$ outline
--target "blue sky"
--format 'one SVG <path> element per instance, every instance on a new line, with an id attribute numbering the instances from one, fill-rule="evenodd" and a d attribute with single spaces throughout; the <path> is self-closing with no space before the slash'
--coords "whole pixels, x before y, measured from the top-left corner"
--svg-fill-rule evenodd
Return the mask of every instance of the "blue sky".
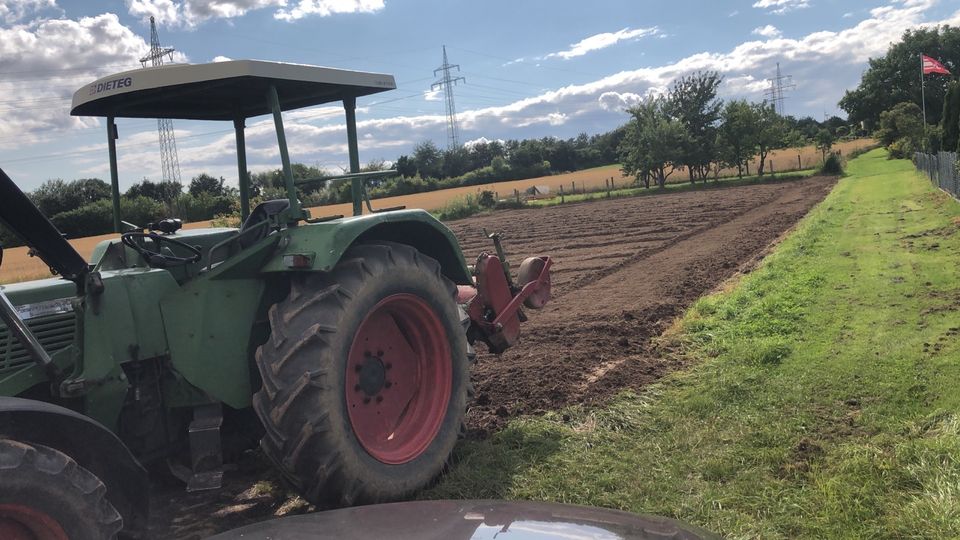
<path id="1" fill-rule="evenodd" d="M 879 56 L 909 27 L 960 22 L 960 4 L 943 0 L 827 0 L 661 1 L 595 0 L 589 3 L 551 0 L 215 0 L 128 0 L 124 1 L 0 0 L 0 108 L 0 166 L 24 189 L 33 189 L 48 178 L 108 177 L 105 127 L 100 119 L 69 117 L 72 92 L 101 75 L 139 67 L 137 59 L 149 50 L 149 15 L 157 17 L 162 44 L 177 48 L 177 61 L 194 63 L 247 58 L 303 63 L 389 73 L 396 77 L 398 90 L 359 100 L 358 115 L 362 161 L 392 160 L 425 139 L 446 145 L 444 101 L 429 89 L 445 44 L 452 63 L 459 64 L 467 83 L 454 89 L 463 141 L 604 133 L 626 121 L 623 109 L 667 88 L 674 78 L 703 69 L 717 69 L 725 77 L 721 95 L 760 101 L 778 62 L 796 85 L 784 108 L 794 116 L 844 114 L 835 107 L 844 90 L 856 85 L 869 57 Z M 347 162 L 341 109 L 322 109 L 285 116 L 292 160 L 337 170 Z M 174 122 L 183 181 L 201 172 L 222 175 L 235 186 L 232 126 L 224 123 Z M 120 182 L 123 189 L 144 178 L 161 179 L 155 121 L 120 119 Z M 265 117 L 248 121 L 248 157 L 251 170 L 273 169 L 279 165 L 272 128 Z"/>

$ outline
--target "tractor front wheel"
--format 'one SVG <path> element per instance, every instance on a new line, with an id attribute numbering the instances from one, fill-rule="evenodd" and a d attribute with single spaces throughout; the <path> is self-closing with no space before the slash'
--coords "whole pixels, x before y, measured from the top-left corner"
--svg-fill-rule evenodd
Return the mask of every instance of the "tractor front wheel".
<path id="1" fill-rule="evenodd" d="M 105 497 L 106 489 L 101 481 L 93 474 L 80 466 L 68 456 L 53 448 L 6 439 L 0 439 L 0 538 L 7 540 L 98 540 L 114 538 L 122 527 L 122 517 Z"/>
<path id="2" fill-rule="evenodd" d="M 270 309 L 271 337 L 257 350 L 257 362 L 264 383 L 253 402 L 266 430 L 261 446 L 285 476 L 310 500 L 318 503 L 343 505 L 399 499 L 423 487 L 441 472 L 459 436 L 469 390 L 469 351 L 463 324 L 465 317 L 456 303 L 456 287 L 441 274 L 439 263 L 408 246 L 391 243 L 357 245 L 349 250 L 331 273 L 294 277 L 288 297 Z"/>

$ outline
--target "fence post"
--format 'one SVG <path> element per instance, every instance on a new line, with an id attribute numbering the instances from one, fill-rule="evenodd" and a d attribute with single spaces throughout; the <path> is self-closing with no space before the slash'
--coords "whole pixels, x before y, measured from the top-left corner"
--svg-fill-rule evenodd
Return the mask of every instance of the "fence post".
<path id="1" fill-rule="evenodd" d="M 798 170 L 802 170 L 801 156 L 802 155 L 798 153 Z"/>
<path id="2" fill-rule="evenodd" d="M 571 193 L 575 195 L 576 193 L 575 185 L 575 181 L 573 181 L 571 182 L 572 186 Z"/>
<path id="3" fill-rule="evenodd" d="M 517 204 L 520 204 L 520 193 L 518 189 L 516 189 L 514 190 Z"/>
<path id="4" fill-rule="evenodd" d="M 750 161 L 746 161 L 745 163 L 746 169 L 746 175 L 748 176 L 750 175 L 749 162 Z"/>
<path id="5" fill-rule="evenodd" d="M 559 187 L 561 200 L 561 204 L 563 204 L 565 202 L 565 198 L 563 189 L 563 185 L 561 184 Z"/>

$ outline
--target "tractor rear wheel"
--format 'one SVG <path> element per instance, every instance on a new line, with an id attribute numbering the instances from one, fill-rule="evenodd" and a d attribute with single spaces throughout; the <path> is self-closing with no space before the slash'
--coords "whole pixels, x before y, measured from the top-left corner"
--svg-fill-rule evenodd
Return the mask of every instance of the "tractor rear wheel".
<path id="1" fill-rule="evenodd" d="M 254 398 L 254 406 L 266 429 L 260 446 L 304 496 L 315 503 L 346 505 L 399 499 L 425 486 L 442 471 L 460 434 L 469 391 L 469 348 L 463 327 L 466 317 L 456 302 L 456 287 L 441 274 L 439 263 L 406 245 L 389 243 L 359 245 L 349 249 L 332 272 L 294 277 L 288 297 L 270 309 L 271 336 L 257 351 L 256 359 L 264 384 Z"/>
<path id="2" fill-rule="evenodd" d="M 106 489 L 103 483 L 93 474 L 80 466 L 64 453 L 49 447 L 0 438 L 0 538 L 8 540 L 95 540 L 114 538 L 122 527 L 122 517 L 105 497 Z"/>

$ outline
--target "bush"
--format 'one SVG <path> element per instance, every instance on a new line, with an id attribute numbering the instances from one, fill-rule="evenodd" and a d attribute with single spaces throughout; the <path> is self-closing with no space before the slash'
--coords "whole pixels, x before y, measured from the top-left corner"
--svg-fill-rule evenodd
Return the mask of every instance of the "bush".
<path id="1" fill-rule="evenodd" d="M 433 213 L 439 219 L 444 221 L 464 218 L 477 213 L 482 209 L 479 203 L 479 197 L 472 195 L 467 195 L 464 197 L 455 199 Z"/>
<path id="2" fill-rule="evenodd" d="M 497 203 L 494 191 L 487 190 L 483 190 L 480 194 L 478 202 L 479 205 L 485 208 L 490 208 L 495 207 Z"/>
<path id="3" fill-rule="evenodd" d="M 50 218 L 53 224 L 68 238 L 75 238 L 108 233 L 113 229 L 112 208 L 111 200 L 102 200 L 94 203 L 85 205 L 75 209 L 59 213 Z"/>
<path id="4" fill-rule="evenodd" d="M 819 172 L 820 174 L 829 175 L 839 175 L 843 173 L 843 167 L 841 159 L 839 155 L 835 153 L 830 153 L 820 167 Z"/>
<path id="5" fill-rule="evenodd" d="M 912 158 L 913 153 L 917 150 L 916 145 L 908 138 L 905 137 L 898 139 L 888 146 L 889 153 L 888 155 L 888 159 L 903 159 Z"/>
<path id="6" fill-rule="evenodd" d="M 182 194 L 171 205 L 171 214 L 186 221 L 202 221 L 211 219 L 217 215 L 238 213 L 239 200 L 234 197 L 223 195 L 215 195 L 208 193 L 202 193 L 198 195 Z"/>

